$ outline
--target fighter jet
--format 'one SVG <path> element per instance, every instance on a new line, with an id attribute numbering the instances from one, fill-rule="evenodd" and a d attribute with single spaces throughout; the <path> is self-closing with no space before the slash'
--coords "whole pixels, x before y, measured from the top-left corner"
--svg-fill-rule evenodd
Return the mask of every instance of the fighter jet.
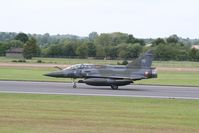
<path id="1" fill-rule="evenodd" d="M 59 78 L 72 78 L 73 80 L 73 88 L 76 88 L 77 86 L 75 79 L 81 79 L 77 81 L 79 82 L 77 83 L 84 83 L 88 85 L 97 86 L 110 86 L 113 90 L 117 90 L 119 86 L 123 86 L 128 85 L 132 83 L 134 83 L 134 81 L 145 79 L 153 78 L 157 78 L 157 73 L 155 67 L 151 67 L 153 58 L 153 55 L 151 51 L 148 51 L 135 60 L 125 66 L 123 65 L 104 65 L 84 64 L 79 64 L 73 65 L 64 69 L 58 68 L 62 70 L 54 72 L 49 73 L 44 75 L 47 76 Z"/>

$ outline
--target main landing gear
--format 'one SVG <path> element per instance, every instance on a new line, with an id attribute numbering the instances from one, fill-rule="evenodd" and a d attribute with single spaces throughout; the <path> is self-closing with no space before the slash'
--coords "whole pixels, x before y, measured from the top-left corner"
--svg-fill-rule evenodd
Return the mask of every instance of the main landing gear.
<path id="1" fill-rule="evenodd" d="M 116 85 L 111 85 L 111 88 L 114 90 L 118 90 L 118 86 Z"/>
<path id="2" fill-rule="evenodd" d="M 113 91 L 114 90 L 118 90 L 118 85 L 110 85 Z M 77 88 L 77 84 L 74 78 L 73 80 L 73 88 Z M 80 81 L 79 83 L 81 83 Z"/>

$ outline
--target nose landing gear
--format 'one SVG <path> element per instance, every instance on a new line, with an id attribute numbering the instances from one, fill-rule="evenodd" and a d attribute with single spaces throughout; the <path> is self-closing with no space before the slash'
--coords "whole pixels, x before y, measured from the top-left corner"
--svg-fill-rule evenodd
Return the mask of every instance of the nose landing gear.
<path id="1" fill-rule="evenodd" d="M 77 86 L 75 82 L 73 85 L 73 88 L 77 88 Z"/>
<path id="2" fill-rule="evenodd" d="M 73 79 L 73 88 L 77 88 L 77 87 L 75 79 Z"/>

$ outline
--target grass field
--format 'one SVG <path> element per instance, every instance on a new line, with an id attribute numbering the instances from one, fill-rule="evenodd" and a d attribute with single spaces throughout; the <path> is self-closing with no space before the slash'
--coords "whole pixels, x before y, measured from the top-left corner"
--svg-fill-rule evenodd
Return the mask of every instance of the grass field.
<path id="1" fill-rule="evenodd" d="M 153 79 L 141 80 L 135 83 L 138 84 L 148 84 L 165 85 L 172 85 L 189 86 L 199 86 L 199 72 L 160 72 L 158 73 L 158 77 L 157 79 Z"/>
<path id="2" fill-rule="evenodd" d="M 0 67 L 0 80 L 15 80 L 34 81 L 53 81 L 68 82 L 72 82 L 72 80 L 71 79 L 61 78 L 54 78 L 43 76 L 43 74 L 57 70 L 54 68 L 15 68 L 11 67 L 5 68 Z M 135 82 L 137 84 L 150 84 L 169 85 L 175 85 L 194 86 L 199 86 L 199 73 L 197 72 L 160 72 L 158 73 L 158 77 L 157 79 L 153 79 L 143 80 Z"/>
<path id="3" fill-rule="evenodd" d="M 141 84 L 150 84 L 171 85 L 176 85 L 195 86 L 199 86 L 199 70 L 198 72 L 199 66 L 199 62 L 178 61 L 154 61 L 152 66 L 167 68 L 188 68 L 189 70 L 176 71 L 176 69 L 172 70 L 163 70 L 158 72 L 158 77 L 157 79 L 147 80 L 142 80 L 134 83 Z M 31 67 L 32 68 L 26 67 L 1 67 L 0 65 L 0 80 L 13 80 L 44 81 L 56 81 L 67 82 L 71 82 L 71 79 L 59 79 L 47 77 L 43 76 L 43 74 L 53 71 L 57 70 L 53 68 Z M 82 63 L 104 64 L 117 64 L 118 60 L 102 60 L 82 59 L 74 59 L 54 58 L 34 58 L 31 60 L 27 60 L 27 63 L 37 63 L 37 60 L 42 60 L 46 64 L 50 63 L 55 64 L 69 64 L 67 65 Z M 12 62 L 12 60 L 17 60 L 13 58 L 0 57 L 0 62 Z"/>
<path id="4" fill-rule="evenodd" d="M 199 132 L 199 100 L 186 100 L 164 99 L 155 99 L 135 98 L 113 97 L 76 96 L 54 95 L 9 94 L 4 94 L 0 93 L 0 132 L 4 133 L 8 133 L 12 132 L 17 133 L 55 133 L 74 132 L 89 133 L 98 132 L 102 133 L 107 132 L 122 133 L 120 132 L 130 133 L 163 132 L 167 133 L 170 132 L 180 133 L 191 132 Z"/>
<path id="5" fill-rule="evenodd" d="M 39 60 L 43 61 L 43 63 L 50 64 L 69 64 L 67 65 L 76 64 L 86 63 L 95 64 L 117 64 L 117 62 L 123 62 L 120 60 L 104 60 L 88 59 L 76 59 L 60 58 L 34 58 L 31 60 L 26 60 L 28 64 L 29 63 L 37 63 L 38 59 Z M 190 68 L 194 67 L 199 67 L 199 62 L 182 61 L 154 61 L 153 64 L 153 66 L 160 67 L 186 67 Z M 12 58 L 0 57 L 0 62 L 12 62 L 13 60 L 17 60 L 16 58 Z"/>
<path id="6" fill-rule="evenodd" d="M 91 133 L 96 132 L 105 133 L 110 132 L 119 133 L 123 132 L 128 133 L 157 133 L 161 132 L 166 133 L 170 132 L 181 133 L 191 132 L 195 133 L 199 132 L 199 100 L 187 100 L 165 99 L 134 98 L 116 97 L 106 97 L 84 96 L 52 95 L 20 94 L 12 94 L 0 93 L 0 132 L 4 133 L 8 133 L 12 132 L 17 133 L 63 133 L 68 132 Z M 48 81 L 71 82 L 71 79 L 57 79 L 43 76 L 43 74 L 57 70 L 54 68 L 30 67 L 4 67 L 0 66 L 0 80 L 14 80 L 37 81 Z M 138 84 L 150 84 L 173 85 L 199 86 L 199 71 L 159 71 L 157 79 L 144 80 L 136 82 Z M 113 61 L 107 62 L 103 60 L 57 59 L 49 59 L 39 58 L 46 63 L 65 64 L 87 63 L 104 64 L 116 64 L 118 61 Z M 154 62 L 154 66 L 167 67 L 176 67 L 195 68 L 199 67 L 199 62 L 175 62 Z M 12 62 L 5 58 L 0 56 L 0 62 Z M 35 58 L 27 63 L 37 63 L 38 58 Z"/>
<path id="7" fill-rule="evenodd" d="M 184 68 L 199 68 L 199 62 L 185 61 L 153 61 L 153 66 L 160 67 L 164 67 L 177 68 L 175 67 Z"/>
<path id="8" fill-rule="evenodd" d="M 70 64 L 68 65 L 75 64 L 80 64 L 84 63 L 97 64 L 101 65 L 102 64 L 117 64 L 117 62 L 121 61 L 119 60 L 104 60 L 100 59 L 102 60 L 92 59 L 76 59 L 60 58 L 34 58 L 31 60 L 26 60 L 26 63 L 37 63 L 38 60 L 40 60 L 43 62 L 41 63 L 52 64 Z M 17 60 L 19 59 L 13 58 L 0 57 L 0 62 L 12 62 L 13 60 Z"/>
<path id="9" fill-rule="evenodd" d="M 54 81 L 71 82 L 71 80 L 69 79 L 52 78 L 44 76 L 42 75 L 44 74 L 53 71 L 57 70 L 53 68 L 0 68 L 0 80 L 16 80 L 35 81 Z M 199 81 L 198 83 L 199 78 L 199 74 L 198 73 L 190 72 L 159 72 L 158 77 L 157 79 L 143 80 L 134 83 L 141 84 L 153 84 L 172 85 L 184 85 L 199 86 Z"/>
<path id="10" fill-rule="evenodd" d="M 50 72 L 58 70 L 54 68 L 35 68 L 37 67 L 29 68 L 25 67 L 19 68 L 7 67 L 9 68 L 1 67 L 0 68 L 0 80 L 13 80 L 30 81 L 61 81 L 65 82 L 66 80 L 66 82 L 70 81 L 70 79 L 66 79 L 54 78 L 44 76 L 42 75 Z"/>

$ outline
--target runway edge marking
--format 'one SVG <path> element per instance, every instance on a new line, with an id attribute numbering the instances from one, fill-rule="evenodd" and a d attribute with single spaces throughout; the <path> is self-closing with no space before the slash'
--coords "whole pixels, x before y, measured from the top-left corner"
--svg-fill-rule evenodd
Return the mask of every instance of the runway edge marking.
<path id="1" fill-rule="evenodd" d="M 130 97 L 145 98 L 154 98 L 169 99 L 180 99 L 195 100 L 199 100 L 199 98 L 189 97 L 178 97 L 162 96 L 152 96 L 136 95 L 119 95 L 103 94 L 90 94 L 74 93 L 58 93 L 42 92 L 32 92 L 16 91 L 0 91 L 0 93 L 9 93 L 24 94 L 41 94 L 56 95 L 69 95 L 84 96 L 104 96 L 119 97 Z"/>

